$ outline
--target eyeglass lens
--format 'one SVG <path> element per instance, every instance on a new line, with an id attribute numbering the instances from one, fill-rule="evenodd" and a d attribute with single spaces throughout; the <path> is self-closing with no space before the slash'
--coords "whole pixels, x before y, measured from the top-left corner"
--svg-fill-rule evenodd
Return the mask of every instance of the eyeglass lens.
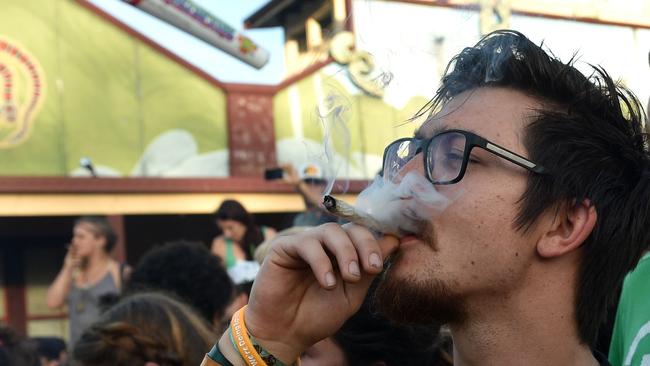
<path id="1" fill-rule="evenodd" d="M 413 139 L 408 139 L 406 140 L 399 140 L 392 143 L 388 148 L 385 154 L 385 158 L 383 170 L 383 174 L 384 178 L 393 183 L 399 175 L 402 169 L 417 153 L 417 142 Z"/>
<path id="2" fill-rule="evenodd" d="M 435 136 L 429 144 L 426 156 L 427 160 L 425 165 L 428 171 L 428 174 L 433 183 L 447 183 L 453 181 L 461 174 L 466 145 L 466 138 L 464 134 L 456 132 L 447 132 Z M 405 140 L 397 141 L 390 145 L 386 152 L 386 157 L 384 163 L 384 178 L 393 181 L 400 176 L 400 172 L 409 161 L 417 155 L 418 151 L 418 145 L 417 140 L 411 139 Z"/>
<path id="3" fill-rule="evenodd" d="M 461 173 L 463 166 L 463 161 L 465 153 L 466 141 L 465 135 L 455 132 L 451 132 L 438 135 L 432 140 L 428 148 L 427 161 L 426 165 L 429 170 L 430 179 L 435 183 L 446 183 L 455 180 Z"/>

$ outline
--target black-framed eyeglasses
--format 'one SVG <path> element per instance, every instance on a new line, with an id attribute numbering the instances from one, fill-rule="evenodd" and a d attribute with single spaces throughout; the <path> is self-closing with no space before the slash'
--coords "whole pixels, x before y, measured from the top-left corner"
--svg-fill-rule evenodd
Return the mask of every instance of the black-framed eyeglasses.
<path id="1" fill-rule="evenodd" d="M 463 130 L 446 130 L 428 139 L 406 138 L 398 139 L 387 146 L 384 152 L 383 161 L 382 175 L 391 181 L 400 174 L 403 167 L 419 153 L 423 153 L 424 170 L 429 181 L 434 184 L 453 184 L 459 182 L 464 176 L 471 155 L 471 151 L 474 147 L 478 147 L 528 170 L 538 174 L 547 174 L 547 169 L 515 153 L 471 132 Z"/>

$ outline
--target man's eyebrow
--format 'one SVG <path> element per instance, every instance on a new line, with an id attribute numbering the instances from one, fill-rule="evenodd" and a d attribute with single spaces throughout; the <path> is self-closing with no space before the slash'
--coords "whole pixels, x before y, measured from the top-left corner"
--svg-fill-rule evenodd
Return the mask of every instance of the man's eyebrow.
<path id="1" fill-rule="evenodd" d="M 431 133 L 426 133 L 426 134 L 422 131 L 422 127 L 416 129 L 414 133 L 414 138 L 419 139 L 425 139 L 443 132 L 449 130 L 449 129 L 446 125 L 442 124 L 436 124 L 431 131 Z"/>

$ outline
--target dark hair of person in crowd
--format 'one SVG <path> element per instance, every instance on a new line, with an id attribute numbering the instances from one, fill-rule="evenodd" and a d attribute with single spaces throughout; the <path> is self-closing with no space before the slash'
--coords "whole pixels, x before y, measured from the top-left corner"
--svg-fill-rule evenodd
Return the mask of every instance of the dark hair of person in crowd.
<path id="1" fill-rule="evenodd" d="M 597 213 L 596 226 L 582 246 L 582 255 L 576 292 L 577 301 L 575 307 L 579 336 L 585 344 L 594 345 L 599 327 L 605 318 L 608 306 L 617 298 L 614 289 L 618 288 L 626 273 L 633 268 L 650 241 L 649 219 L 650 211 L 650 199 L 647 187 L 650 182 L 648 143 L 642 106 L 629 90 L 614 82 L 602 67 L 592 66 L 592 74 L 587 78 L 573 66 L 574 58 L 565 64 L 516 31 L 497 31 L 484 38 L 473 47 L 466 48 L 451 61 L 436 96 L 418 114 L 434 113 L 455 96 L 466 91 L 483 87 L 505 87 L 520 91 L 541 101 L 544 106 L 533 112 L 525 129 L 523 139 L 529 158 L 547 169 L 548 174 L 529 174 L 526 191 L 521 198 L 518 217 L 513 225 L 523 232 L 532 228 L 543 213 L 578 204 L 587 200 Z"/>
<path id="2" fill-rule="evenodd" d="M 106 253 L 110 253 L 114 247 L 117 240 L 117 236 L 112 227 L 105 216 L 82 216 L 77 219 L 74 223 L 75 226 L 81 223 L 85 223 L 91 225 L 96 236 L 100 236 L 106 238 L 106 244 L 104 248 Z"/>
<path id="3" fill-rule="evenodd" d="M 413 325 L 395 324 L 373 309 L 373 289 L 371 289 L 359 311 L 352 316 L 344 324 L 332 337 L 336 344 L 342 349 L 348 365 L 365 366 L 383 365 L 388 366 L 416 366 L 425 365 L 429 366 L 446 365 L 439 348 L 440 340 L 440 324 L 429 324 Z"/>
<path id="4" fill-rule="evenodd" d="M 40 364 L 38 357 L 37 346 L 36 342 L 22 337 L 12 329 L 0 323 L 0 365 L 5 366 L 39 366 Z"/>
<path id="5" fill-rule="evenodd" d="M 170 292 L 196 309 L 200 315 L 211 323 L 218 324 L 232 298 L 234 286 L 219 258 L 211 254 L 204 244 L 196 242 L 177 241 L 167 243 L 157 248 L 152 249 L 145 254 L 131 273 L 129 280 L 126 284 L 125 291 L 126 295 L 146 290 L 159 290 Z"/>
<path id="6" fill-rule="evenodd" d="M 206 352 L 214 341 L 215 334 L 209 330 L 208 324 L 187 305 L 161 293 L 142 293 L 125 297 L 105 313 L 98 322 L 85 330 L 73 348 L 72 358 L 74 365 L 87 366 L 140 366 L 152 361 L 160 366 L 195 366 L 200 364 Z"/>
<path id="7" fill-rule="evenodd" d="M 38 355 L 41 361 L 41 365 L 59 365 L 67 361 L 67 347 L 66 343 L 62 338 L 56 337 L 33 337 L 32 340 L 37 343 Z"/>
<path id="8" fill-rule="evenodd" d="M 224 200 L 215 212 L 214 215 L 215 220 L 221 221 L 232 220 L 240 223 L 245 226 L 246 230 L 243 238 L 240 244 L 241 248 L 246 255 L 246 260 L 253 260 L 252 252 L 249 248 L 254 248 L 264 241 L 264 234 L 261 229 L 255 223 L 254 217 L 244 208 L 242 204 L 235 200 Z"/>

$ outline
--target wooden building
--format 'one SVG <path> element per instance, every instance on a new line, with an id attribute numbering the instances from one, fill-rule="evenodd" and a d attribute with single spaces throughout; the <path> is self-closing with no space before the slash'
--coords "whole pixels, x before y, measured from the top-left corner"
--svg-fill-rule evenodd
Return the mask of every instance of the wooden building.
<path id="1" fill-rule="evenodd" d="M 217 232 L 209 215 L 225 197 L 241 201 L 264 224 L 280 228 L 289 226 L 291 215 L 304 209 L 301 197 L 287 184 L 262 179 L 264 170 L 284 162 L 321 164 L 345 183 L 337 189 L 351 201 L 381 167 L 382 148 L 393 139 L 411 134 L 417 123 L 409 120 L 433 94 L 448 59 L 462 47 L 476 42 L 483 33 L 501 27 L 513 27 L 536 39 L 546 39 L 551 48 L 570 55 L 580 45 L 586 61 L 603 62 L 644 99 L 649 97 L 647 57 L 650 40 L 650 8 L 645 2 L 525 1 L 426 0 L 414 1 L 324 0 L 272 0 L 245 20 L 247 28 L 282 27 L 285 34 L 284 56 L 286 68 L 286 77 L 277 85 L 232 84 L 218 80 L 87 0 L 9 0 L 0 5 L 0 85 L 5 85 L 0 111 L 0 320 L 31 335 L 68 335 L 66 313 L 47 309 L 44 301 L 46 288 L 59 270 L 74 218 L 84 214 L 108 214 L 120 237 L 115 256 L 133 264 L 152 245 L 179 238 L 208 242 Z M 78 165 L 81 158 L 90 157 L 100 178 L 94 178 Z M 323 159 L 322 146 L 329 146 L 332 159 Z M 587 31 L 594 35 L 595 42 L 580 36 Z"/>

